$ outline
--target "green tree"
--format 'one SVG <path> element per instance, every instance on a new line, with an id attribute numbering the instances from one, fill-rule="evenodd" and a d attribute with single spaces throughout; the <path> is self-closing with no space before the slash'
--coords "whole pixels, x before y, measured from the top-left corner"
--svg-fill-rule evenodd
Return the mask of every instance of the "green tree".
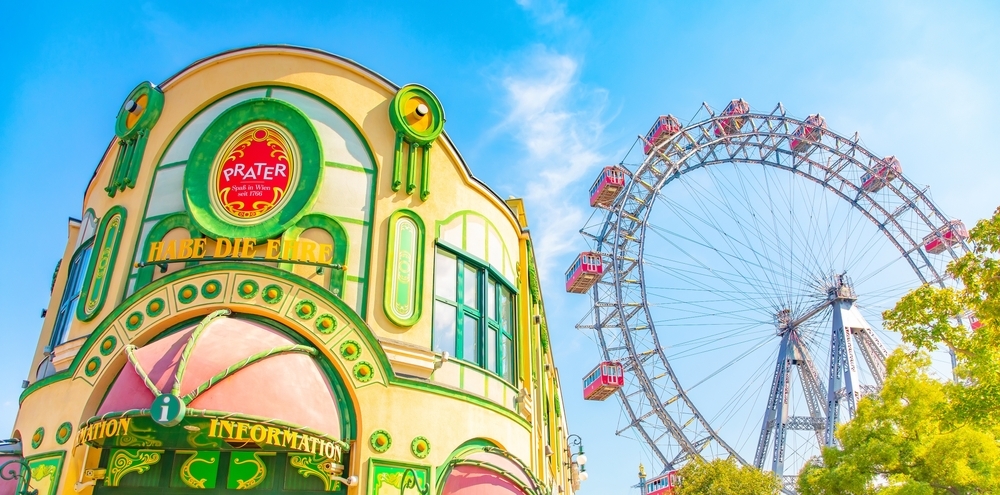
<path id="1" fill-rule="evenodd" d="M 799 492 L 803 495 L 917 495 L 1000 494 L 1000 309 L 1000 207 L 991 219 L 980 221 L 970 234 L 975 250 L 950 264 L 947 273 L 961 283 L 961 288 L 920 287 L 903 297 L 884 317 L 886 328 L 900 333 L 908 347 L 896 350 L 887 361 L 887 377 L 880 394 L 860 400 L 855 418 L 840 427 L 836 433 L 842 448 L 824 448 L 821 464 L 808 465 L 799 476 Z M 942 343 L 956 354 L 955 381 L 943 381 L 930 377 L 928 353 Z M 970 311 L 982 324 L 976 329 L 957 322 L 956 316 L 966 316 Z"/>
<path id="2" fill-rule="evenodd" d="M 716 459 L 710 462 L 694 461 L 685 465 L 678 473 L 682 481 L 674 495 L 780 495 L 781 485 L 779 479 L 772 474 L 761 471 L 751 466 L 740 466 L 733 460 Z"/>

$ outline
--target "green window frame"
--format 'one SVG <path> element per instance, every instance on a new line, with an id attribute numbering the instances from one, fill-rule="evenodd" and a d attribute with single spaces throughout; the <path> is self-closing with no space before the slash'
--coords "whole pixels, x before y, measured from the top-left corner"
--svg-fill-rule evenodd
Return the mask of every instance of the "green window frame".
<path id="1" fill-rule="evenodd" d="M 50 340 L 49 346 L 51 350 L 67 341 L 70 325 L 76 312 L 76 308 L 80 299 L 84 277 L 88 267 L 94 243 L 94 237 L 89 237 L 77 250 L 74 254 L 68 269 L 68 273 Z"/>
<path id="2" fill-rule="evenodd" d="M 435 253 L 434 276 L 434 298 L 432 348 L 437 352 L 446 352 L 453 357 L 476 365 L 514 385 L 516 378 L 516 290 L 498 271 L 488 264 L 452 247 L 439 243 Z"/>

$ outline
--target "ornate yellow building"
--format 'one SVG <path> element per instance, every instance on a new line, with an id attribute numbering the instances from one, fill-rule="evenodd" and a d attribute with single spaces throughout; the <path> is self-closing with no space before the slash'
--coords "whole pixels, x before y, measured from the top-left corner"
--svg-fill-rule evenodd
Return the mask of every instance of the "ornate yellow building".
<path id="1" fill-rule="evenodd" d="M 128 95 L 117 118 L 114 138 L 86 190 L 81 219 L 69 221 L 67 247 L 55 274 L 52 294 L 11 441 L 0 449 L 0 462 L 23 457 L 28 485 L 0 484 L 0 494 L 35 488 L 41 494 L 231 493 L 244 488 L 266 492 L 373 494 L 573 494 L 579 471 L 567 446 L 558 375 L 553 364 L 525 212 L 520 199 L 503 200 L 473 176 L 443 129 L 445 116 L 439 100 L 422 85 L 397 86 L 356 63 L 318 50 L 280 46 L 238 49 L 198 61 L 160 84 L 142 83 Z"/>

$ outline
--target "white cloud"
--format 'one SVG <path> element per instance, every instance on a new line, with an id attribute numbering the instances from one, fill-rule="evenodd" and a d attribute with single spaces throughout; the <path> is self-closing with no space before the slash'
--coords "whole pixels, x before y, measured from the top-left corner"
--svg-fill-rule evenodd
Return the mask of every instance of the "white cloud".
<path id="1" fill-rule="evenodd" d="M 606 90 L 585 88 L 578 80 L 580 62 L 572 57 L 543 48 L 537 48 L 517 63 L 516 70 L 510 68 L 502 81 L 508 110 L 499 130 L 509 133 L 525 152 L 519 161 L 525 182 L 523 192 L 530 213 L 529 222 L 535 242 L 537 259 L 542 272 L 547 273 L 556 267 L 559 257 L 578 248 L 580 239 L 577 233 L 589 213 L 582 208 L 587 196 L 586 186 L 577 182 L 582 178 L 591 178 L 599 166 L 608 160 L 599 152 L 604 126 L 602 116 L 607 100 Z"/>
<path id="2" fill-rule="evenodd" d="M 567 16 L 566 5 L 558 0 L 515 0 L 518 5 L 530 13 L 536 22 L 544 24 L 564 23 L 571 19 Z"/>

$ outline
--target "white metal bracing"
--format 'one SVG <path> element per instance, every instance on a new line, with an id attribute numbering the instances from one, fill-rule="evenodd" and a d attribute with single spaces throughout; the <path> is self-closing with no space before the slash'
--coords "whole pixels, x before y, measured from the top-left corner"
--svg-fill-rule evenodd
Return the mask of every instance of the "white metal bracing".
<path id="1" fill-rule="evenodd" d="M 626 381 L 618 393 L 627 421 L 618 432 L 634 431 L 666 469 L 673 469 L 693 458 L 729 457 L 775 471 L 786 479 L 786 491 L 792 493 L 797 469 L 784 466 L 785 436 L 791 431 L 805 431 L 815 442 L 815 448 L 833 444 L 832 429 L 842 419 L 841 412 L 852 415 L 859 397 L 880 387 L 885 375 L 886 348 L 858 310 L 858 303 L 845 280 L 837 277 L 818 289 L 819 296 L 812 308 L 787 308 L 793 313 L 773 337 L 777 347 L 777 358 L 767 400 L 754 458 L 744 457 L 740 446 L 731 444 L 699 409 L 673 367 L 663 344 L 651 297 L 657 292 L 647 282 L 653 269 L 662 268 L 672 253 L 646 252 L 647 236 L 664 230 L 651 221 L 654 203 L 672 201 L 670 184 L 686 182 L 689 173 L 718 166 L 759 167 L 786 172 L 791 180 L 812 181 L 875 227 L 915 276 L 910 287 L 924 283 L 946 285 L 945 263 L 969 251 L 964 242 L 950 246 L 942 256 L 929 255 L 921 246 L 922 237 L 943 227 L 948 221 L 923 189 L 898 176 L 874 192 L 864 191 L 858 178 L 879 168 L 882 159 L 861 145 L 856 135 L 849 138 L 826 130 L 806 149 L 795 153 L 788 144 L 793 132 L 805 122 L 786 116 L 780 104 L 769 114 L 752 112 L 739 116 L 745 122 L 736 133 L 717 135 L 719 117 L 706 104 L 707 116 L 689 125 L 644 156 L 642 162 L 632 166 L 625 189 L 613 204 L 598 211 L 599 218 L 581 230 L 592 251 L 601 253 L 605 264 L 604 277 L 591 289 L 592 309 L 577 328 L 593 330 L 605 360 L 618 360 L 626 366 Z M 770 262 L 754 250 L 754 240 L 741 241 L 751 230 L 742 224 L 759 221 L 755 215 L 736 213 L 734 233 L 720 233 L 733 254 L 747 248 L 744 262 L 760 268 Z M 825 367 L 818 367 L 806 341 L 815 342 L 812 318 L 826 321 Z M 687 253 L 686 263 L 703 274 L 722 273 L 716 268 L 698 265 L 698 253 Z M 791 392 L 806 406 L 807 413 L 793 416 L 788 405 Z M 676 204 L 671 211 L 677 217 L 689 213 L 688 225 L 704 219 Z M 828 241 L 820 235 L 795 234 L 820 244 Z M 737 292 L 741 286 L 723 281 L 725 292 Z M 758 234 L 782 230 L 758 225 Z M 815 261 L 790 255 L 791 262 L 808 263 Z M 745 277 L 745 284 L 773 282 Z M 861 374 L 855 347 L 866 365 Z M 778 296 L 781 286 L 761 292 Z M 831 277 L 838 266 L 822 267 Z M 702 247 L 707 253 L 716 247 L 706 241 Z M 730 201 L 722 193 L 712 201 Z M 706 286 L 705 291 L 724 292 Z M 861 383 L 863 377 L 874 383 Z M 840 285 L 846 292 L 835 292 Z"/>

